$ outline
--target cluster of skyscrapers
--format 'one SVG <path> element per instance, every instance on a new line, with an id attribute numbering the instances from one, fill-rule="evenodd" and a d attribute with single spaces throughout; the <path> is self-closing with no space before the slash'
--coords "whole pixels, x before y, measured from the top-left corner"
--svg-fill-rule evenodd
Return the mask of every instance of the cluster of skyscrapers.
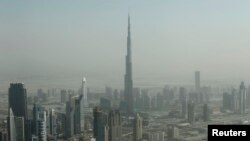
<path id="1" fill-rule="evenodd" d="M 9 88 L 8 95 L 8 101 L 7 132 L 0 131 L 0 141 L 54 141 L 67 140 L 106 141 L 164 141 L 165 136 L 169 140 L 173 141 L 192 140 L 201 140 L 205 138 L 197 135 L 197 138 L 189 134 L 187 130 L 193 129 L 194 130 L 198 129 L 198 133 L 204 133 L 207 131 L 203 128 L 199 128 L 197 124 L 207 125 L 211 120 L 210 88 L 201 86 L 200 71 L 194 72 L 194 82 L 191 89 L 187 90 L 185 86 L 177 87 L 172 87 L 166 86 L 154 95 L 150 94 L 149 89 L 134 88 L 132 74 L 132 56 L 130 24 L 130 18 L 128 15 L 127 56 L 126 54 L 126 68 L 124 78 L 124 89 L 119 92 L 116 89 L 113 93 L 112 88 L 106 87 L 106 97 L 100 97 L 100 102 L 98 106 L 90 102 L 89 95 L 87 95 L 86 79 L 84 76 L 81 82 L 81 86 L 78 92 L 71 90 L 60 89 L 60 102 L 56 102 L 51 104 L 60 105 L 56 108 L 50 108 L 46 107 L 47 95 L 40 89 L 38 90 L 36 102 L 28 102 L 31 100 L 27 96 L 27 91 L 23 83 L 12 83 Z M 222 106 L 221 111 L 225 113 L 234 113 L 244 116 L 247 112 L 246 108 L 250 108 L 250 93 L 246 88 L 244 82 L 241 82 L 239 89 L 233 89 L 231 93 L 224 93 L 222 97 Z M 31 103 L 33 104 L 32 111 L 27 109 Z M 212 106 L 214 111 L 216 111 L 217 106 Z M 185 135 L 181 139 L 180 135 L 181 133 Z M 155 125 L 150 123 L 154 119 Z M 161 111 L 165 115 L 160 115 Z M 117 103 L 112 104 L 113 100 Z M 38 102 L 40 98 L 42 102 Z M 164 111 L 168 111 L 167 115 Z"/>
<path id="2" fill-rule="evenodd" d="M 57 140 L 60 134 L 69 139 L 77 135 L 81 136 L 84 132 L 84 117 L 85 111 L 88 107 L 88 102 L 86 88 L 86 79 L 83 78 L 79 94 L 71 93 L 71 91 L 61 90 L 61 103 L 65 103 L 65 113 L 56 112 L 54 109 L 47 109 L 42 105 L 34 103 L 32 112 L 32 116 L 29 116 L 27 105 L 27 92 L 23 83 L 16 83 L 10 84 L 8 99 L 9 99 L 9 106 L 7 124 L 8 136 L 4 141 L 38 141 Z M 121 141 L 122 137 L 122 116 L 119 110 L 111 110 L 107 113 L 103 112 L 98 106 L 93 109 L 93 137 L 98 141 Z M 132 68 L 131 42 L 130 27 L 130 17 L 128 17 L 128 28 L 127 45 L 126 68 L 126 72 L 124 78 L 124 101 L 120 102 L 124 104 L 126 117 L 134 117 L 133 128 L 133 140 L 138 141 L 142 139 L 142 119 L 139 114 L 135 114 L 134 109 L 133 91 Z M 47 99 L 46 95 L 40 88 L 38 91 L 38 96 L 45 102 Z"/>
<path id="3" fill-rule="evenodd" d="M 228 110 L 235 113 L 241 114 L 245 114 L 246 108 L 249 107 L 250 103 L 249 97 L 250 99 L 250 95 L 249 91 L 247 94 L 247 90 L 245 86 L 243 80 L 240 85 L 238 91 L 237 89 L 233 89 L 231 93 L 224 93 L 223 96 L 223 110 L 226 111 Z"/>
<path id="4" fill-rule="evenodd" d="M 7 120 L 9 122 L 7 123 L 8 129 L 8 140 L 11 141 L 31 141 L 35 140 L 40 141 L 47 141 L 47 136 L 50 135 L 54 141 L 55 139 L 56 141 L 56 118 L 54 109 L 51 109 L 47 111 L 41 106 L 36 104 L 34 104 L 33 109 L 33 117 L 31 120 L 28 115 L 27 104 L 27 94 L 26 89 L 22 83 L 12 83 L 14 84 L 10 84 L 9 93 L 9 112 Z"/>

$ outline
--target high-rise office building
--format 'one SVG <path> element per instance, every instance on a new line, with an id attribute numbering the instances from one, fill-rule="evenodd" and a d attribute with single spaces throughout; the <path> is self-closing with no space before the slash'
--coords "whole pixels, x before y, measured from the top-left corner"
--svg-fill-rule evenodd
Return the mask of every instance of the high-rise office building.
<path id="1" fill-rule="evenodd" d="M 80 118 L 81 122 L 81 127 L 80 127 L 83 132 L 84 128 L 84 122 L 85 108 L 88 107 L 88 103 L 87 92 L 87 82 L 85 77 L 83 77 L 81 85 L 80 93 L 80 97 L 82 94 L 81 105 L 81 112 L 80 110 L 81 114 L 81 120 Z"/>
<path id="2" fill-rule="evenodd" d="M 68 100 L 67 96 L 68 98 L 67 93 L 67 91 L 65 90 L 61 90 L 61 94 L 60 92 L 61 98 L 61 103 L 66 103 L 67 99 Z"/>
<path id="3" fill-rule="evenodd" d="M 19 117 L 23 117 L 25 121 L 28 117 L 27 112 L 27 95 L 26 88 L 25 88 L 23 83 L 12 83 L 10 84 L 9 93 L 9 108 L 11 108 L 13 112 L 14 116 Z"/>
<path id="4" fill-rule="evenodd" d="M 133 132 L 133 141 L 141 141 L 142 139 L 142 119 L 138 113 L 135 115 L 134 123 Z"/>
<path id="5" fill-rule="evenodd" d="M 39 118 L 39 113 L 43 112 L 42 113 L 45 111 L 45 108 L 40 105 L 36 104 L 34 104 L 33 107 L 33 123 L 32 132 L 33 130 L 32 134 L 37 135 L 38 135 L 38 122 L 37 122 Z"/>
<path id="6" fill-rule="evenodd" d="M 25 87 L 23 83 L 11 83 L 9 89 L 9 110 L 11 107 L 14 116 L 17 117 L 23 117 L 24 121 L 25 136 L 25 140 L 29 140 L 31 135 L 29 131 L 29 129 L 27 125 L 28 120 L 27 107 L 27 92 Z"/>
<path id="7" fill-rule="evenodd" d="M 74 122 L 75 106 L 75 100 L 71 98 L 70 96 L 69 101 L 66 102 L 66 122 L 65 133 L 65 137 L 68 138 L 72 137 L 74 134 Z"/>
<path id="8" fill-rule="evenodd" d="M 164 97 L 168 102 L 174 100 L 175 95 L 174 94 L 174 89 L 170 88 L 169 86 L 165 86 L 163 89 L 163 95 Z"/>
<path id="9" fill-rule="evenodd" d="M 100 106 L 102 110 L 107 111 L 111 110 L 111 100 L 107 98 L 101 98 L 100 101 Z"/>
<path id="10" fill-rule="evenodd" d="M 111 87 L 107 86 L 105 88 L 105 97 L 109 98 L 107 99 L 112 99 L 113 97 L 113 89 Z"/>
<path id="11" fill-rule="evenodd" d="M 9 110 L 9 114 L 7 119 L 8 121 L 8 139 L 13 141 L 17 141 L 16 136 L 16 131 L 15 122 L 15 118 L 11 108 Z"/>
<path id="12" fill-rule="evenodd" d="M 25 130 L 24 126 L 25 128 L 24 118 L 22 117 L 15 117 L 15 123 L 16 133 L 16 137 L 17 141 L 24 141 L 25 139 Z"/>
<path id="13" fill-rule="evenodd" d="M 45 108 L 40 105 L 36 104 L 34 104 L 33 109 L 33 134 L 37 137 L 38 141 L 46 141 L 47 139 L 47 121 Z"/>
<path id="14" fill-rule="evenodd" d="M 22 117 L 18 117 L 14 116 L 12 109 L 10 107 L 9 112 L 9 114 L 7 119 L 8 123 L 8 139 L 11 141 L 25 141 L 25 130 L 24 126 L 25 126 L 24 122 L 24 118 Z"/>
<path id="15" fill-rule="evenodd" d="M 84 95 L 77 96 L 73 96 L 71 95 L 68 102 L 66 104 L 66 128 L 65 134 L 66 132 L 66 138 L 70 138 L 71 137 L 75 134 L 77 134 L 81 133 L 81 104 L 82 96 Z"/>
<path id="16" fill-rule="evenodd" d="M 200 71 L 196 71 L 195 74 L 195 88 L 196 92 L 200 92 Z"/>
<path id="17" fill-rule="evenodd" d="M 106 114 L 98 107 L 95 107 L 93 110 L 94 121 L 93 124 L 93 135 L 96 140 L 97 141 L 108 141 L 109 137 L 109 128 L 107 124 L 107 118 L 108 118 Z"/>
<path id="18" fill-rule="evenodd" d="M 133 88 L 133 92 L 134 98 L 135 103 L 134 108 L 137 109 L 141 108 L 142 103 L 141 100 L 141 88 Z"/>
<path id="19" fill-rule="evenodd" d="M 243 80 L 240 85 L 239 94 L 239 112 L 240 114 L 244 114 L 245 113 L 246 105 L 246 90 Z"/>
<path id="20" fill-rule="evenodd" d="M 195 120 L 195 103 L 193 101 L 189 101 L 188 104 L 188 121 L 189 123 L 193 123 Z"/>
<path id="21" fill-rule="evenodd" d="M 48 132 L 48 134 L 55 140 L 56 140 L 57 132 L 57 125 L 56 121 L 57 119 L 56 114 L 54 109 L 50 109 L 49 112 L 48 117 L 48 121 L 47 119 L 48 123 L 48 129 L 49 127 Z"/>
<path id="22" fill-rule="evenodd" d="M 66 133 L 66 114 L 65 113 L 61 113 L 57 112 L 57 134 L 58 134 L 66 135 L 65 131 Z"/>
<path id="23" fill-rule="evenodd" d="M 222 102 L 223 108 L 224 111 L 229 110 L 230 110 L 231 102 L 231 95 L 228 93 L 223 93 L 223 102 L 222 100 L 223 104 Z"/>
<path id="24" fill-rule="evenodd" d="M 247 108 L 250 108 L 250 86 L 248 86 L 247 90 L 246 103 Z"/>
<path id="25" fill-rule="evenodd" d="M 203 121 L 205 121 L 205 122 L 210 120 L 210 110 L 208 104 L 204 104 L 203 107 Z"/>
<path id="26" fill-rule="evenodd" d="M 187 116 L 187 100 L 183 100 L 181 103 L 181 117 L 185 119 Z"/>
<path id="27" fill-rule="evenodd" d="M 47 137 L 46 124 L 47 126 L 46 121 L 46 111 L 40 111 L 38 114 L 38 118 L 36 122 L 38 126 L 37 125 L 38 136 L 37 134 L 38 141 L 47 141 Z"/>
<path id="28" fill-rule="evenodd" d="M 103 138 L 104 140 L 102 141 L 109 141 L 109 126 L 107 125 L 104 126 L 104 131 Z"/>
<path id="29" fill-rule="evenodd" d="M 82 117 L 81 114 L 81 109 L 83 109 L 83 107 L 81 107 L 82 95 L 75 97 L 75 105 L 74 120 L 74 134 L 80 134 L 81 132 L 82 123 L 81 120 L 82 122 L 81 117 Z"/>
<path id="30" fill-rule="evenodd" d="M 180 89 L 180 93 L 179 98 L 181 105 L 181 114 L 182 118 L 186 118 L 187 112 L 187 96 L 186 89 L 182 87 Z"/>
<path id="31" fill-rule="evenodd" d="M 131 47 L 131 43 L 130 26 L 130 16 L 128 16 L 128 29 L 127 44 L 127 48 L 126 65 L 125 82 L 125 86 L 124 91 L 125 99 L 127 107 L 127 114 L 129 115 L 133 115 L 134 111 L 133 94 L 133 88 L 132 71 L 132 60 Z"/>
<path id="32" fill-rule="evenodd" d="M 160 110 L 164 109 L 164 98 L 162 94 L 160 93 L 158 93 L 156 97 L 157 104 L 156 102 L 157 106 L 157 109 Z"/>
<path id="33" fill-rule="evenodd" d="M 108 125 L 110 130 L 109 131 L 109 141 L 121 141 L 122 133 L 121 118 L 120 112 L 117 110 L 114 110 L 110 111 L 108 118 Z"/>

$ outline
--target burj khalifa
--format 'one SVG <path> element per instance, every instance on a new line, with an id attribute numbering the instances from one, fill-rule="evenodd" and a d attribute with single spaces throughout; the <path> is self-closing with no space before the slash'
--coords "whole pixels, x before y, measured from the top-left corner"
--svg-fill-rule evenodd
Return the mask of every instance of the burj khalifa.
<path id="1" fill-rule="evenodd" d="M 133 88 L 132 71 L 132 63 L 131 46 L 131 41 L 130 24 L 130 16 L 128 16 L 128 28 L 127 43 L 127 47 L 126 64 L 126 72 L 124 78 L 125 76 L 125 83 L 124 83 L 125 85 L 124 92 L 126 104 L 127 108 L 126 106 L 127 113 L 128 115 L 132 115 L 134 112 L 133 94 Z"/>

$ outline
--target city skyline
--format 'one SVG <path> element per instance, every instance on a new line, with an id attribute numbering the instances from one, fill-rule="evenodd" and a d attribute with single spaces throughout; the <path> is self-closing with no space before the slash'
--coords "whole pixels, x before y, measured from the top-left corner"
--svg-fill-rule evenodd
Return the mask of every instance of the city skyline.
<path id="1" fill-rule="evenodd" d="M 250 121 L 250 81 L 248 61 L 248 52 L 250 52 L 250 19 L 248 15 L 250 1 L 216 0 L 205 1 L 195 0 L 191 1 L 169 0 L 135 0 L 120 1 L 114 0 L 76 0 L 71 2 L 65 0 L 21 1 L 15 0 L 11 1 L 0 0 L 0 135 L 0 141 L 116 141 L 193 141 L 221 139 L 231 137 L 243 140 L 249 140 L 248 129 Z"/>
<path id="2" fill-rule="evenodd" d="M 64 84 L 72 80 L 76 82 L 78 77 L 84 75 L 88 78 L 90 86 L 96 85 L 100 86 L 117 84 L 121 88 L 123 85 L 122 77 L 125 69 L 123 56 L 125 55 L 126 19 L 129 10 L 133 21 L 133 26 L 134 66 L 134 84 L 140 86 L 142 81 L 149 83 L 152 81 L 161 83 L 162 84 L 183 81 L 193 83 L 192 73 L 196 70 L 200 71 L 204 74 L 202 82 L 206 81 L 211 82 L 216 81 L 229 83 L 243 80 L 247 83 L 250 79 L 248 73 L 250 69 L 246 65 L 248 46 L 249 46 L 248 37 L 250 35 L 248 15 L 246 14 L 248 10 L 246 6 L 249 2 L 245 1 L 237 2 L 220 0 L 222 1 L 203 2 L 199 1 L 190 3 L 175 1 L 157 1 L 153 2 L 149 1 L 125 2 L 110 1 L 106 2 L 88 1 L 81 1 L 70 2 L 56 1 L 33 2 L 28 1 L 20 2 L 13 2 L 1 1 L 1 11 L 0 18 L 2 22 L 0 27 L 2 31 L 0 35 L 0 62 L 3 69 L 0 70 L 1 82 L 5 88 L 10 82 L 23 81 L 29 86 L 29 84 L 46 85 L 52 85 L 59 80 L 63 80 Z M 71 55 L 75 57 L 65 57 Z M 16 9 L 11 12 L 10 9 Z"/>

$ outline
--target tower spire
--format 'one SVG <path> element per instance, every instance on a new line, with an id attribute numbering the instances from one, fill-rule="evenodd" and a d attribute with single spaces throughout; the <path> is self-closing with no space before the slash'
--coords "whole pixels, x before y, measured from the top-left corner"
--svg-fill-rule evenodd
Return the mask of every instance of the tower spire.
<path id="1" fill-rule="evenodd" d="M 128 32 L 130 32 L 130 13 L 128 13 Z"/>
<path id="2" fill-rule="evenodd" d="M 130 13 L 128 13 L 128 28 L 127 41 L 127 51 L 128 61 L 131 62 L 131 39 L 130 26 Z"/>

